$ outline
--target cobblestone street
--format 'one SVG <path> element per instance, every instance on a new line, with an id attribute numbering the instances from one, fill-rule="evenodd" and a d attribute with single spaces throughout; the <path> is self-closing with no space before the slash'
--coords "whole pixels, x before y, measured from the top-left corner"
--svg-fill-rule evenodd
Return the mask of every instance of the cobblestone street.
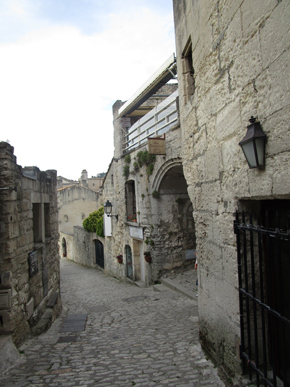
<path id="1" fill-rule="evenodd" d="M 107 276 L 101 271 L 90 269 L 62 259 L 61 264 L 61 286 L 63 310 L 61 315 L 46 333 L 27 342 L 20 348 L 23 358 L 22 362 L 0 377 L 0 387 L 49 386 L 77 386 L 81 387 L 90 386 L 111 387 L 116 386 L 137 387 L 162 386 L 189 387 L 224 386 L 217 375 L 217 370 L 202 352 L 198 339 L 197 300 L 192 300 L 176 292 L 169 290 L 156 292 L 151 288 L 144 289 L 133 285 L 122 283 L 115 279 Z"/>

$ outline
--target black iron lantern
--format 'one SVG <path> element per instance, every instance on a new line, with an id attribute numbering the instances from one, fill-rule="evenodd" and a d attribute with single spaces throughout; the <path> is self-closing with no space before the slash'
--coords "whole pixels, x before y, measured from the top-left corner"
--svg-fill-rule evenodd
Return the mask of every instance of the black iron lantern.
<path id="1" fill-rule="evenodd" d="M 111 214 L 113 205 L 112 204 L 108 199 L 107 201 L 104 205 L 104 211 L 107 216 L 111 217 L 115 217 L 118 222 L 118 215 L 113 215 Z"/>
<path id="2" fill-rule="evenodd" d="M 250 125 L 247 126 L 247 132 L 245 137 L 240 141 L 239 145 L 241 146 L 247 161 L 250 168 L 261 168 L 265 166 L 265 150 L 266 136 L 261 127 L 260 122 L 256 122 L 256 119 L 252 116 L 250 120 Z"/>
<path id="3" fill-rule="evenodd" d="M 108 199 L 104 206 L 104 212 L 109 216 L 111 214 L 112 210 L 112 205 L 110 201 Z"/>

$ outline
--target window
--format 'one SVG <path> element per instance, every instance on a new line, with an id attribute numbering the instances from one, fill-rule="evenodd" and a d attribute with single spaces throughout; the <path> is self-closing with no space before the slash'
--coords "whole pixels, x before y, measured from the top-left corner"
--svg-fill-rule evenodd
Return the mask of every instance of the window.
<path id="1" fill-rule="evenodd" d="M 42 241 L 42 220 L 41 207 L 41 203 L 33 203 L 33 226 L 34 242 L 37 243 L 41 243 Z"/>
<path id="2" fill-rule="evenodd" d="M 135 186 L 135 182 L 132 180 L 126 182 L 125 186 L 126 200 L 127 220 L 132 222 L 136 222 L 137 221 L 136 210 L 136 203 Z"/>
<path id="3" fill-rule="evenodd" d="M 45 236 L 46 238 L 51 237 L 51 233 L 50 214 L 50 205 L 49 203 L 45 203 L 44 206 L 44 211 L 45 229 Z"/>
<path id="4" fill-rule="evenodd" d="M 191 37 L 188 41 L 182 54 L 182 71 L 183 77 L 184 91 L 184 95 L 185 103 L 187 103 L 191 96 L 194 95 L 195 89 L 195 85 L 194 72 L 192 54 L 192 46 Z"/>

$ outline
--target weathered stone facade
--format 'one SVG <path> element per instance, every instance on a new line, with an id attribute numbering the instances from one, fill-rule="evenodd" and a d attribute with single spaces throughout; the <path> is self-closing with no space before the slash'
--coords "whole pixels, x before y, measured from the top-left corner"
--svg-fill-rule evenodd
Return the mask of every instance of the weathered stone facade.
<path id="1" fill-rule="evenodd" d="M 102 247 L 104 243 L 104 239 L 91 232 L 87 232 L 83 227 L 75 226 L 73 236 L 68 240 L 69 246 L 72 246 L 72 251 L 70 256 L 69 254 L 69 259 L 72 259 L 73 261 L 85 266 L 94 268 L 101 266 L 96 263 L 96 243 L 99 243 Z"/>
<path id="2" fill-rule="evenodd" d="M 153 165 L 153 172 L 149 171 L 150 167 L 146 163 L 140 167 L 136 165 L 140 152 L 145 152 L 148 148 L 147 141 L 129 152 L 124 153 L 124 121 L 129 122 L 127 117 L 118 112 L 124 102 L 118 101 L 113 105 L 114 123 L 114 133 L 115 153 L 104 183 L 104 201 L 109 200 L 113 205 L 112 214 L 118 216 L 118 222 L 114 216 L 108 220 L 111 224 L 111 235 L 106 234 L 105 241 L 105 271 L 114 276 L 125 280 L 138 282 L 147 286 L 158 280 L 167 271 L 176 268 L 193 266 L 195 260 L 193 255 L 187 260 L 187 252 L 195 250 L 195 229 L 192 208 L 187 191 L 187 185 L 182 170 L 180 128 L 178 122 L 166 132 L 166 155 L 157 155 Z M 162 95 L 171 95 L 176 89 L 176 85 L 167 85 L 155 94 Z M 153 97 L 144 102 L 142 106 L 151 106 L 151 109 L 165 99 L 165 97 L 157 99 Z M 146 251 L 150 252 L 152 262 L 148 263 L 143 255 Z M 123 256 L 123 263 L 119 263 L 117 259 L 118 254 Z M 136 115 L 130 118 L 130 125 L 136 121 Z M 131 158 L 128 163 L 128 154 Z M 125 173 L 126 167 L 129 173 Z M 130 203 L 134 209 L 130 209 Z"/>
<path id="3" fill-rule="evenodd" d="M 88 175 L 87 170 L 83 170 L 81 176 L 81 177 L 79 180 L 79 184 L 84 187 L 86 187 L 92 190 L 97 192 L 99 191 L 101 187 L 103 182 L 103 178 L 91 176 L 93 177 L 89 178 L 88 179 Z"/>
<path id="4" fill-rule="evenodd" d="M 42 172 L 36 167 L 29 167 L 23 168 L 16 164 L 16 158 L 13 154 L 13 147 L 2 141 L 0 147 L 0 269 L 1 278 L 0 287 L 1 300 L 0 319 L 0 335 L 12 335 L 13 341 L 17 346 L 32 334 L 37 334 L 48 327 L 60 311 L 61 305 L 59 286 L 60 277 L 59 266 L 58 237 L 58 219 L 56 181 L 56 171 L 52 170 Z"/>
<path id="5" fill-rule="evenodd" d="M 69 233 L 73 233 L 73 227 L 82 225 L 84 219 L 88 217 L 90 213 L 91 213 L 97 209 L 98 202 L 100 194 L 90 189 L 76 185 L 72 185 L 74 186 L 65 187 L 58 190 L 58 198 L 59 220 L 59 228 L 61 232 Z"/>
<path id="6" fill-rule="evenodd" d="M 177 63 L 179 78 L 179 88 L 181 139 L 181 154 L 183 169 L 193 210 L 196 227 L 196 238 L 199 269 L 199 312 L 200 336 L 203 344 L 218 363 L 228 370 L 239 371 L 240 361 L 239 357 L 240 327 L 236 240 L 233 230 L 234 211 L 243 208 L 248 208 L 251 200 L 254 207 L 258 208 L 264 200 L 290 199 L 290 179 L 289 166 L 290 156 L 289 113 L 290 89 L 289 64 L 290 2 L 276 0 L 260 1 L 238 0 L 233 1 L 173 0 L 176 35 Z M 251 115 L 259 120 L 267 136 L 266 155 L 265 169 L 249 169 L 239 143 L 245 135 Z"/>

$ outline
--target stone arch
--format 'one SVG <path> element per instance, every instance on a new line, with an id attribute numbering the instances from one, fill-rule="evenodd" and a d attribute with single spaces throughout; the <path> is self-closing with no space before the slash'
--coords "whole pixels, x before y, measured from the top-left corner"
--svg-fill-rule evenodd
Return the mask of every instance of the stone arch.
<path id="1" fill-rule="evenodd" d="M 182 167 L 182 162 L 181 158 L 175 158 L 167 161 L 160 167 L 154 177 L 152 184 L 152 191 L 159 191 L 161 183 L 162 182 L 164 177 L 168 171 L 170 171 L 173 167 L 180 166 Z"/>

